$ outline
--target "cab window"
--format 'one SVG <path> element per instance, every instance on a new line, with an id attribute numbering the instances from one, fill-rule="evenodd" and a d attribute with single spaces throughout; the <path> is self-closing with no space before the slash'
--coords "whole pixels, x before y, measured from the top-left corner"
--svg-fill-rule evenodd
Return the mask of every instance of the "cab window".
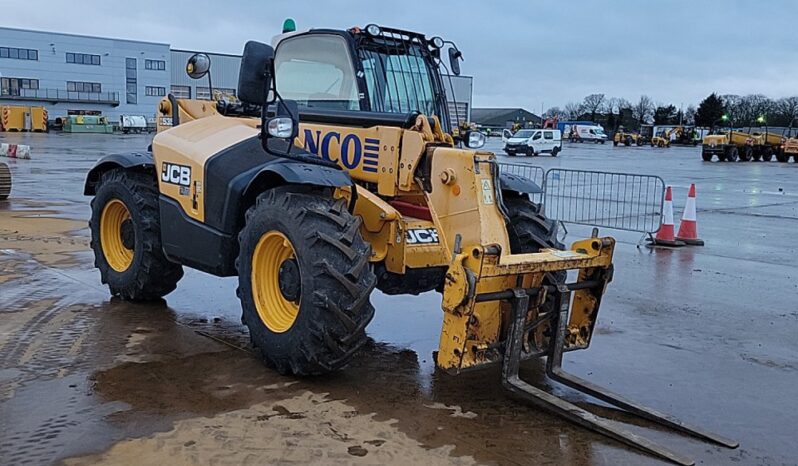
<path id="1" fill-rule="evenodd" d="M 544 139 L 549 140 L 553 140 L 553 134 L 551 131 L 547 131 L 545 132 L 544 133 Z"/>
<path id="2" fill-rule="evenodd" d="M 314 35 L 312 36 L 300 36 L 286 39 L 279 44 L 275 54 L 275 70 L 277 89 L 283 98 L 295 100 L 300 107 L 333 109 L 340 110 L 360 110 L 354 67 L 344 38 L 334 35 Z"/>
<path id="3" fill-rule="evenodd" d="M 537 133 L 536 131 L 532 138 L 532 140 L 540 140 L 541 138 L 541 132 L 538 131 Z"/>

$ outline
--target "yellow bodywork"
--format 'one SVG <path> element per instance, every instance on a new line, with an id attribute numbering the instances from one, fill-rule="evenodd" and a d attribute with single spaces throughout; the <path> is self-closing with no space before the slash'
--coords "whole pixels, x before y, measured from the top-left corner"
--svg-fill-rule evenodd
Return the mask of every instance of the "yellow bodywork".
<path id="1" fill-rule="evenodd" d="M 785 140 L 782 146 L 784 155 L 785 154 L 793 155 L 798 157 L 798 138 L 790 138 Z"/>
<path id="2" fill-rule="evenodd" d="M 441 132 L 439 123 L 421 115 L 411 129 L 383 126 L 365 128 L 301 122 L 295 145 L 342 166 L 357 183 L 358 198 L 354 213 L 362 218 L 361 233 L 372 246 L 371 262 L 383 262 L 387 271 L 402 274 L 409 268 L 448 267 L 442 297 L 444 317 L 437 357 L 437 365 L 445 370 L 457 371 L 501 359 L 497 347 L 505 336 L 509 307 L 506 301 L 477 302 L 477 295 L 519 287 L 538 287 L 549 272 L 578 269 L 581 280 L 611 268 L 614 243 L 612 238 L 593 238 L 575 242 L 569 251 L 547 250 L 532 254 L 512 254 L 504 216 L 499 206 L 498 165 L 494 153 L 455 148 L 450 135 Z M 210 156 L 231 145 L 256 135 L 259 119 L 246 117 L 227 117 L 219 115 L 210 101 L 178 101 L 180 126 L 170 126 L 172 107 L 165 98 L 160 107 L 159 132 L 152 144 L 157 167 L 163 162 L 190 165 L 196 172 L 189 196 L 177 196 L 177 186 L 162 182 L 160 187 L 163 194 L 179 201 L 188 215 L 200 221 L 204 218 L 203 169 Z M 598 308 L 598 300 L 594 290 L 574 291 L 567 350 L 586 347 L 589 342 Z M 437 241 L 410 242 L 411 232 L 437 230 Z M 528 319 L 534 320 L 547 293 L 543 290 L 530 305 Z M 545 328 L 541 325 L 529 345 L 546 345 Z M 398 208 L 400 204 L 425 211 L 427 215 L 412 216 L 417 211 Z M 350 188 L 340 188 L 335 195 L 349 199 Z M 426 180 L 419 179 L 420 171 L 425 173 Z"/>

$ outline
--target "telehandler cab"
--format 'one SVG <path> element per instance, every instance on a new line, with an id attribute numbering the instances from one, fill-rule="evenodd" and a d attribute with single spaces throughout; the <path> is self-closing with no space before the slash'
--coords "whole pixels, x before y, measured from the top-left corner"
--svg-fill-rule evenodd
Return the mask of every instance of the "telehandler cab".
<path id="1" fill-rule="evenodd" d="M 557 240 L 557 227 L 527 195 L 542 191 L 533 181 L 501 172 L 493 153 L 478 150 L 485 136 L 472 130 L 454 137 L 444 84 L 442 53 L 447 44 L 450 72 L 458 74 L 461 55 L 453 43 L 421 34 L 373 25 L 345 30 L 319 29 L 278 35 L 270 45 L 248 41 L 243 52 L 236 100 L 205 101 L 164 98 L 151 152 L 106 156 L 88 174 L 84 193 L 93 196 L 90 226 L 97 265 L 112 294 L 134 302 L 159 298 L 174 290 L 186 265 L 219 276 L 238 276 L 242 319 L 265 362 L 281 373 L 318 374 L 342 368 L 366 341 L 365 329 L 375 312 L 368 298 L 375 287 L 388 294 L 416 294 L 431 290 L 441 292 L 444 315 L 436 366 L 453 373 L 501 361 L 503 384 L 513 392 L 542 407 L 634 447 L 683 465 L 692 461 L 518 379 L 520 360 L 547 355 L 547 373 L 551 378 L 648 419 L 732 448 L 737 444 L 646 408 L 562 371 L 562 352 L 589 347 L 602 295 L 612 278 L 613 238 L 595 236 L 577 241 L 566 251 Z M 187 73 L 200 79 L 210 70 L 209 56 L 200 53 L 188 60 Z M 567 271 L 574 271 L 575 281 L 567 282 Z"/>

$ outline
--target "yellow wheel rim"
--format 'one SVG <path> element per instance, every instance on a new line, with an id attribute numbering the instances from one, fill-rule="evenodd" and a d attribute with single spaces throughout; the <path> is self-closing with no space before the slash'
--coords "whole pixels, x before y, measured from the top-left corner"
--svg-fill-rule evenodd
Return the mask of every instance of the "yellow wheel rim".
<path id="1" fill-rule="evenodd" d="M 253 297 L 258 314 L 262 322 L 273 332 L 282 333 L 290 329 L 298 316 L 301 300 L 298 295 L 294 302 L 286 298 L 280 286 L 280 270 L 284 262 L 295 257 L 295 251 L 289 239 L 279 231 L 269 231 L 262 236 L 255 247 L 252 257 L 251 278 Z"/>
<path id="2" fill-rule="evenodd" d="M 126 271 L 132 263 L 134 255 L 134 251 L 126 246 L 122 236 L 123 224 L 131 218 L 128 210 L 124 203 L 117 199 L 113 199 L 104 206 L 101 216 L 100 223 L 100 240 L 103 253 L 106 260 L 113 270 L 120 272 Z"/>

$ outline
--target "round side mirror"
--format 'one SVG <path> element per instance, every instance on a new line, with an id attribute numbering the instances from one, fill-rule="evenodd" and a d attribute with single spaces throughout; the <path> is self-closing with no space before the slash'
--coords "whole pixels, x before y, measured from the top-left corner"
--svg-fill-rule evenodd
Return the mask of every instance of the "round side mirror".
<path id="1" fill-rule="evenodd" d="M 209 72 L 211 63 L 210 57 L 204 53 L 196 53 L 189 58 L 186 67 L 186 74 L 193 79 L 199 79 L 205 76 Z"/>

